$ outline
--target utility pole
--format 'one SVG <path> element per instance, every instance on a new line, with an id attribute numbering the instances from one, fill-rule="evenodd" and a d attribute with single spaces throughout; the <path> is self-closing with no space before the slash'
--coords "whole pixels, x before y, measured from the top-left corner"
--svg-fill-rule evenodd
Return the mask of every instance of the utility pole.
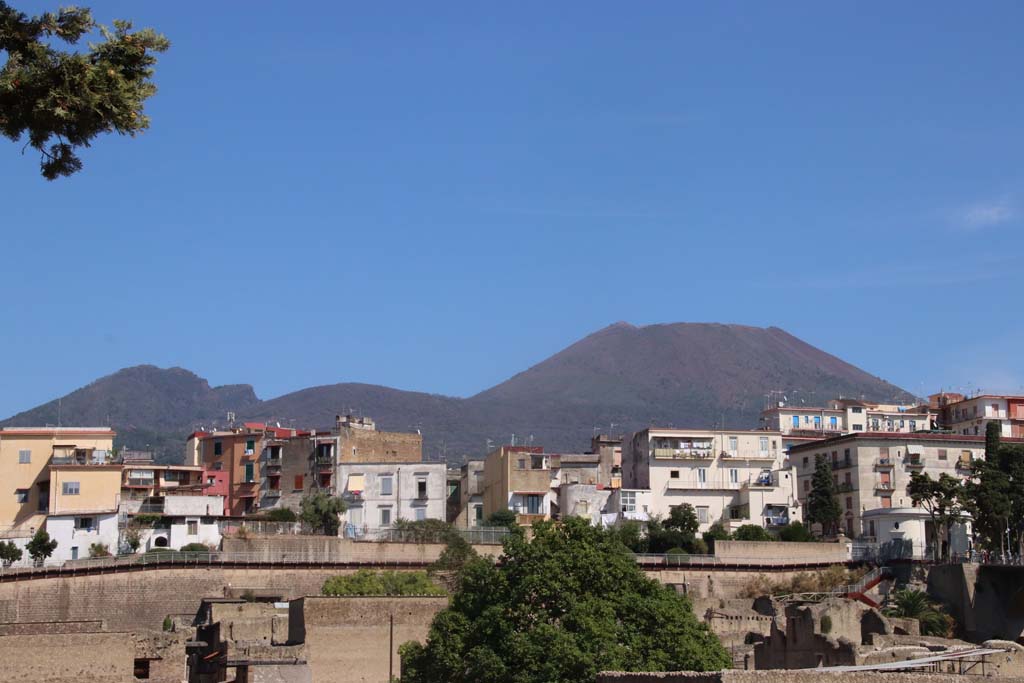
<path id="1" fill-rule="evenodd" d="M 394 679 L 393 674 L 393 612 L 389 616 L 389 650 L 388 654 L 389 662 L 389 674 L 388 683 L 392 683 Z"/>

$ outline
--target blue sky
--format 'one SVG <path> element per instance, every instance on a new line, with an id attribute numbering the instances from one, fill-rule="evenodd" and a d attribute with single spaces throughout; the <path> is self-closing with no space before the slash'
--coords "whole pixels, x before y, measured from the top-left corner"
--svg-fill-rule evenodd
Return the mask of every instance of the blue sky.
<path id="1" fill-rule="evenodd" d="M 166 33 L 174 45 L 157 66 L 159 92 L 147 107 L 153 128 L 138 139 L 107 137 L 83 153 L 84 172 L 50 184 L 39 177 L 36 157 L 0 139 L 3 332 L 0 336 L 0 416 L 23 410 L 127 365 L 185 366 L 217 384 L 248 382 L 264 399 L 313 384 L 358 381 L 465 396 L 493 385 L 606 324 L 706 321 L 775 325 L 916 393 L 963 386 L 1018 392 L 1024 384 L 1022 301 L 1024 102 L 1020 3 L 643 3 L 244 3 L 93 3 L 97 19 L 128 18 Z M 56 5 L 18 0 L 19 8 L 35 13 Z"/>

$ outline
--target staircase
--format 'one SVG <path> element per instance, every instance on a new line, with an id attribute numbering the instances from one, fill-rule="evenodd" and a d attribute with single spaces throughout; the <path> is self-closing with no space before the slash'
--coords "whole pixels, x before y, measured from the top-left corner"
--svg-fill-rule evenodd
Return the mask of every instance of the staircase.
<path id="1" fill-rule="evenodd" d="M 879 603 L 866 594 L 883 581 L 892 578 L 892 574 L 888 567 L 877 567 L 864 575 L 857 583 L 843 587 L 843 591 L 842 597 L 857 600 L 873 608 L 880 608 Z"/>

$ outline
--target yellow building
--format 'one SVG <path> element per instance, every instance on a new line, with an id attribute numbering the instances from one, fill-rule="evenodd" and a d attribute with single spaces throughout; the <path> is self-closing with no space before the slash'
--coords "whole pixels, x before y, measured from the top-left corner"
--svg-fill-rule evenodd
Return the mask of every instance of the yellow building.
<path id="1" fill-rule="evenodd" d="M 115 433 L 110 428 L 19 428 L 9 427 L 0 429 L 0 480 L 4 485 L 0 491 L 0 536 L 14 537 L 24 535 L 41 526 L 51 506 L 51 462 L 100 463 L 111 461 Z M 115 493 L 119 490 L 120 476 L 118 472 Z"/>

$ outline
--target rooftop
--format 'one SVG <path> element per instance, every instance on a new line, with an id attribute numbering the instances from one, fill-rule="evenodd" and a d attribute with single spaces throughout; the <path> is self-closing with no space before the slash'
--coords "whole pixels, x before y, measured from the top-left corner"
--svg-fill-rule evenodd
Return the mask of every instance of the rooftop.
<path id="1" fill-rule="evenodd" d="M 906 433 L 896 432 L 857 432 L 791 446 L 790 452 L 799 452 L 837 443 L 853 440 L 883 440 L 909 442 L 929 441 L 933 442 L 983 444 L 985 443 L 985 437 L 981 435 L 960 435 L 949 433 L 917 432 Z M 1005 443 L 1024 443 L 1024 438 L 1004 438 L 1000 440 Z"/>

